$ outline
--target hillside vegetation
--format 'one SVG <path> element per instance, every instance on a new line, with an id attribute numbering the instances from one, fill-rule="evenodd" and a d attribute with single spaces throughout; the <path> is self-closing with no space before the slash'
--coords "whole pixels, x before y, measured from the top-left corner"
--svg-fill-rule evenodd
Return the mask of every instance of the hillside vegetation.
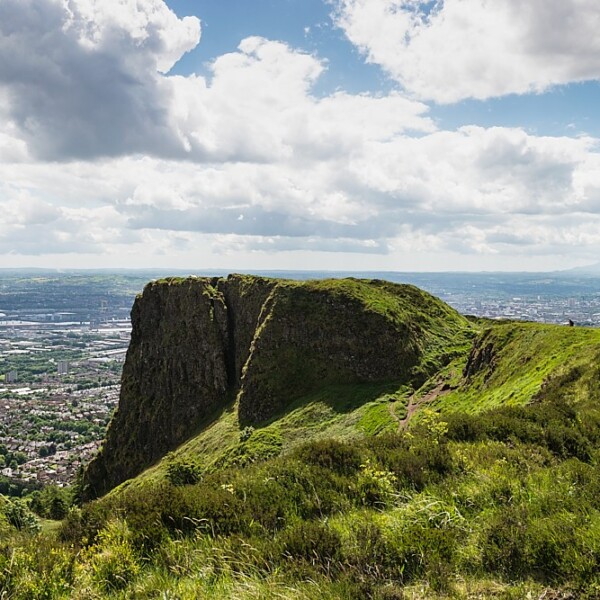
<path id="1" fill-rule="evenodd" d="M 89 499 L 102 495 L 125 480 L 136 475 L 219 419 L 219 415 L 233 409 L 234 428 L 260 426 L 287 413 L 293 405 L 305 404 L 303 398 L 344 384 L 372 390 L 371 384 L 385 384 L 385 388 L 415 389 L 468 348 L 473 331 L 467 320 L 438 299 L 412 286 L 351 279 L 301 282 L 234 275 L 224 279 L 191 278 L 162 280 L 147 286 L 132 308 L 132 338 L 124 368 L 119 408 L 109 428 L 103 450 L 86 472 L 84 495 Z M 347 401 L 332 399 L 335 407 Z"/>
<path id="2" fill-rule="evenodd" d="M 131 374 L 153 373 L 159 388 L 170 365 L 168 353 L 178 336 L 180 345 L 194 342 L 192 313 L 171 314 L 165 323 L 164 303 L 181 308 L 199 296 L 208 313 L 218 352 L 208 351 L 213 367 L 223 357 L 225 378 L 223 392 L 193 426 L 187 440 L 172 445 L 154 464 L 101 498 L 72 509 L 57 530 L 34 518 L 26 501 L 0 499 L 0 598 L 296 598 L 300 599 L 343 598 L 600 598 L 600 331 L 525 323 L 467 320 L 436 299 L 413 287 L 353 280 L 300 283 L 237 277 L 225 281 L 204 281 L 170 280 L 152 285 L 140 300 L 128 362 Z M 127 408 L 140 416 L 168 403 L 155 395 Z M 133 437 L 124 450 L 146 452 L 132 421 L 126 423 Z M 257 397 L 263 407 L 244 415 L 242 406 Z M 187 338 L 168 329 L 184 321 Z M 81 497 L 91 483 L 89 473 L 77 489 Z M 141 422 L 164 428 L 159 416 Z M 311 370 L 304 370 L 303 355 L 308 356 Z M 196 359 L 200 371 L 215 374 Z M 120 453 L 105 462 L 118 465 Z M 136 387 L 124 380 L 126 394 Z"/>

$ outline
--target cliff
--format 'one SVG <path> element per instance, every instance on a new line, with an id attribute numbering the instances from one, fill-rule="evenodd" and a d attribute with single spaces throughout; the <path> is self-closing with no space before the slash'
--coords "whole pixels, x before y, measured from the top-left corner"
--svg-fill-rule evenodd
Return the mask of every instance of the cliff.
<path id="1" fill-rule="evenodd" d="M 136 300 L 132 312 L 132 336 L 123 371 L 120 401 L 102 449 L 84 475 L 84 497 L 95 498 L 135 475 L 190 438 L 226 408 L 233 406 L 238 412 L 240 426 L 261 423 L 281 413 L 295 400 L 321 387 L 338 383 L 397 382 L 418 386 L 450 359 L 458 338 L 470 328 L 466 320 L 445 304 L 413 286 L 350 279 L 298 282 L 234 275 L 225 278 L 168 279 L 150 283 Z"/>

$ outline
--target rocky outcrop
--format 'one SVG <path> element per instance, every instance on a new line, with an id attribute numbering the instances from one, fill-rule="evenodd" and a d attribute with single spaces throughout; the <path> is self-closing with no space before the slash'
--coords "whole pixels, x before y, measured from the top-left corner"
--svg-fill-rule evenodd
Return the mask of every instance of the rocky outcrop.
<path id="1" fill-rule="evenodd" d="M 250 350 L 251 354 L 243 372 L 239 397 L 239 416 L 242 423 L 262 421 L 271 417 L 296 398 L 318 387 L 339 382 L 380 381 L 409 378 L 410 370 L 419 362 L 420 350 L 416 337 L 412 335 L 406 323 L 393 324 L 383 313 L 365 310 L 360 300 L 349 295 L 324 293 L 319 288 L 293 286 L 279 288 L 265 308 Z"/>
<path id="2" fill-rule="evenodd" d="M 382 381 L 409 381 L 438 366 L 432 358 L 443 356 L 449 339 L 448 328 L 467 328 L 466 321 L 443 303 L 416 288 L 376 281 L 340 280 L 303 283 L 237 275 L 225 279 L 207 278 L 168 279 L 149 284 L 135 302 L 132 312 L 132 336 L 123 372 L 120 401 L 101 452 L 88 467 L 84 477 L 84 495 L 88 498 L 99 496 L 125 480 L 136 475 L 189 438 L 237 398 L 240 425 L 262 422 L 278 414 L 301 396 L 323 386 L 335 383 Z"/>
<path id="3" fill-rule="evenodd" d="M 463 376 L 469 380 L 479 374 L 483 373 L 484 382 L 488 380 L 494 372 L 496 365 L 496 350 L 493 342 L 490 338 L 490 330 L 474 342 L 473 346 L 468 357 L 466 365 L 463 372 Z"/>

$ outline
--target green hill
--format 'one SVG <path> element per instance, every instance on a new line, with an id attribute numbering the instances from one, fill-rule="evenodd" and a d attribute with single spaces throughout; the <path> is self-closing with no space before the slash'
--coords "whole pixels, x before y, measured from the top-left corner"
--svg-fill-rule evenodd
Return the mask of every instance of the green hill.
<path id="1" fill-rule="evenodd" d="M 299 417 L 287 414 L 302 409 L 307 420 L 296 424 L 303 429 L 316 419 L 340 422 L 340 417 L 361 408 L 364 415 L 352 414 L 352 419 L 362 419 L 370 431 L 370 420 L 381 416 L 369 415 L 364 403 L 376 401 L 389 392 L 401 399 L 466 350 L 474 330 L 467 320 L 436 298 L 411 286 L 353 279 L 300 282 L 233 275 L 225 279 L 190 278 L 165 280 L 148 285 L 132 310 L 133 328 L 131 342 L 123 373 L 121 399 L 101 453 L 86 472 L 86 497 L 96 497 L 146 468 L 183 443 L 200 434 L 196 449 L 206 444 L 218 451 L 228 449 L 228 440 L 248 426 L 263 428 L 267 422 L 286 416 L 293 430 Z M 214 443 L 201 432 L 207 428 L 220 433 Z M 330 415 L 311 415 L 312 406 L 318 411 L 329 409 Z"/>
<path id="2" fill-rule="evenodd" d="M 234 275 L 226 279 L 171 279 L 150 284 L 134 305 L 132 339 L 124 371 L 121 400 L 104 447 L 78 486 L 81 496 L 104 496 L 72 510 L 57 533 L 11 532 L 9 504 L 0 505 L 0 597 L 17 598 L 335 598 L 387 600 L 402 598 L 600 598 L 600 330 L 465 318 L 416 287 L 349 279 L 302 283 Z"/>
<path id="3" fill-rule="evenodd" d="M 174 461 L 196 463 L 204 470 L 216 470 L 228 465 L 244 465 L 283 453 L 301 442 L 321 438 L 353 439 L 405 428 L 424 406 L 444 412 L 476 412 L 501 406 L 522 405 L 532 400 L 549 379 L 568 367 L 589 361 L 590 349 L 600 343 L 600 334 L 597 330 L 512 322 L 470 322 L 437 299 L 412 286 L 352 279 L 299 282 L 232 275 L 226 279 L 171 279 L 150 284 L 134 307 L 134 328 L 119 410 L 110 428 L 106 447 L 89 469 L 86 483 L 90 498 L 152 466 L 134 485 L 160 478 Z"/>

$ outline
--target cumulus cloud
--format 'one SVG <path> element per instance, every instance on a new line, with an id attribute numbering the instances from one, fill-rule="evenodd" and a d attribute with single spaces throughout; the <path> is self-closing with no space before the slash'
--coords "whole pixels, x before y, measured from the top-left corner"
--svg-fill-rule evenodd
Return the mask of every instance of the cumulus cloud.
<path id="1" fill-rule="evenodd" d="M 594 140 L 532 136 L 519 129 L 466 127 L 454 132 L 434 132 L 416 137 L 405 135 L 369 142 L 329 160 L 208 164 L 136 157 L 114 159 L 96 164 L 85 162 L 71 163 L 54 172 L 40 164 L 0 165 L 0 201 L 7 207 L 0 219 L 12 245 L 16 249 L 19 232 L 30 231 L 20 246 L 22 252 L 39 252 L 47 242 L 68 252 L 84 240 L 99 252 L 128 242 L 149 243 L 149 252 L 175 253 L 189 251 L 204 244 L 213 254 L 290 252 L 298 250 L 388 256 L 415 256 L 423 252 L 475 254 L 506 254 L 523 252 L 560 253 L 567 247 L 580 254 L 600 248 L 598 209 L 600 205 L 600 157 Z M 49 241 L 42 232 L 42 222 L 62 235 Z M 81 196 L 86 198 L 87 208 L 78 208 Z"/>
<path id="2" fill-rule="evenodd" d="M 95 208 L 75 209 L 58 206 L 26 193 L 22 193 L 2 202 L 3 210 L 0 220 L 0 254 L 42 255 L 56 253 L 73 253 L 98 254 L 104 252 L 113 244 L 133 243 L 138 236 L 133 232 L 129 236 L 118 223 L 122 220 L 112 207 L 106 206 Z"/>
<path id="3" fill-rule="evenodd" d="M 217 58 L 212 65 L 210 83 L 201 77 L 172 78 L 172 121 L 188 154 L 188 159 L 204 162 L 281 162 L 294 159 L 326 159 L 348 151 L 367 140 L 388 138 L 406 130 L 431 131 L 436 127 L 427 115 L 428 108 L 425 104 L 409 100 L 396 93 L 387 96 L 336 94 L 322 98 L 312 96 L 312 88 L 326 66 L 317 57 L 292 49 L 284 43 L 253 37 L 243 40 L 237 51 Z"/>
<path id="4" fill-rule="evenodd" d="M 442 131 L 426 136 L 370 145 L 367 153 L 356 160 L 351 167 L 365 188 L 377 189 L 384 193 L 383 203 L 395 202 L 400 196 L 410 207 L 428 210 L 435 221 L 435 215 L 444 219 L 449 215 L 493 215 L 497 217 L 502 214 L 550 212 L 567 213 L 582 208 L 594 194 L 595 166 L 598 156 L 595 150 L 595 141 L 587 138 L 543 137 L 529 135 L 521 129 L 470 127 L 453 132 Z"/>
<path id="5" fill-rule="evenodd" d="M 570 248 L 580 256 L 600 251 L 600 157 L 597 140 L 584 137 L 540 137 L 518 128 L 464 126 L 454 131 L 439 130 L 429 115 L 428 106 L 401 93 L 315 95 L 315 85 L 327 66 L 325 59 L 258 36 L 242 40 L 237 50 L 214 59 L 207 77 L 172 75 L 169 70 L 182 54 L 198 43 L 201 28 L 197 19 L 178 19 L 161 0 L 1 0 L 0 9 L 0 255 L 66 253 L 123 257 L 137 255 L 148 261 L 186 256 L 188 263 L 233 256 L 259 256 L 312 252 L 320 258 L 325 253 L 372 257 L 371 267 L 406 268 L 404 261 L 427 254 L 496 255 L 559 254 Z M 450 8 L 469 6 L 474 0 L 436 6 L 430 15 L 421 14 L 419 1 L 393 3 L 371 0 L 360 19 L 378 14 L 368 7 L 392 10 L 390 23 L 403 19 L 417 31 L 429 30 Z M 362 3 L 347 0 L 338 19 L 349 19 Z M 491 12 L 511 6 L 508 0 L 486 5 Z M 382 29 L 381 41 L 392 40 L 392 30 Z M 551 39 L 533 53 L 556 47 Z"/>
<path id="6" fill-rule="evenodd" d="M 541 92 L 550 86 L 600 78 L 600 40 L 596 34 L 600 25 L 600 7 L 595 0 L 493 0 L 335 0 L 335 19 L 350 41 L 362 51 L 369 62 L 380 65 L 413 96 L 443 103 L 451 103 L 467 98 L 483 99 L 513 93 Z"/>
<path id="7" fill-rule="evenodd" d="M 159 74 L 170 68 L 184 53 L 197 45 L 200 35 L 200 22 L 195 18 L 178 19 L 161 0 L 148 0 L 142 3 L 131 0 L 3 0 L 0 4 L 0 115 L 20 136 L 35 157 L 56 160 L 147 152 L 175 153 L 180 150 L 179 140 L 171 128 L 169 90 L 164 90 L 167 79 Z"/>
<path id="8" fill-rule="evenodd" d="M 310 90 L 326 66 L 315 56 L 289 48 L 286 44 L 254 36 L 241 41 L 238 51 L 220 56 L 210 65 L 211 77 L 167 75 L 169 70 L 182 55 L 197 45 L 200 38 L 200 23 L 195 17 L 177 18 L 161 0 L 140 3 L 133 0 L 4 0 L 0 5 L 0 116 L 4 116 L 5 135 L 17 135 L 33 157 L 49 160 L 67 160 L 138 154 L 197 161 L 235 161 L 260 162 L 278 160 L 299 152 L 329 155 L 343 145 L 348 147 L 365 138 L 388 136 L 405 129 L 433 130 L 426 105 L 408 100 L 397 94 L 385 97 L 338 95 L 320 100 L 312 96 Z"/>

